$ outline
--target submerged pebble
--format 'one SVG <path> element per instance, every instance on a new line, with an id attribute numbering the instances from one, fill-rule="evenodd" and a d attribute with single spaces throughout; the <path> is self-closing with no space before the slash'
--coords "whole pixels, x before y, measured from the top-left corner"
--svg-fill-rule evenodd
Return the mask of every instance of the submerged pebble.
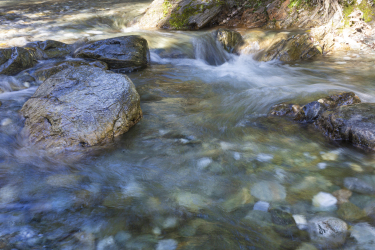
<path id="1" fill-rule="evenodd" d="M 312 201 L 313 205 L 314 206 L 323 210 L 332 210 L 336 209 L 337 199 L 331 194 L 323 192 L 319 192 L 318 194 L 314 196 Z"/>
<path id="2" fill-rule="evenodd" d="M 156 250 L 175 250 L 177 248 L 178 244 L 179 243 L 175 240 L 171 239 L 165 239 L 167 240 L 163 240 L 159 241 L 156 247 Z"/>
<path id="3" fill-rule="evenodd" d="M 275 201 L 284 200 L 286 197 L 286 192 L 285 187 L 276 182 L 268 181 L 261 181 L 254 184 L 251 189 L 251 193 L 252 195 L 260 200 L 267 201 Z"/>

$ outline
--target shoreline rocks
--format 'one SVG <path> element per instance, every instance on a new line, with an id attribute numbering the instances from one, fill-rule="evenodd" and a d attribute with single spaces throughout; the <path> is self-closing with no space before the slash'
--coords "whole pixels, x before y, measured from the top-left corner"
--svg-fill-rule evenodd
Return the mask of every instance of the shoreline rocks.
<path id="1" fill-rule="evenodd" d="M 4 49 L 0 49 L 0 74 L 9 75 L 14 75 L 24 70 L 32 67 L 35 66 L 36 62 L 34 58 L 30 52 L 27 49 L 19 47 L 12 47 L 14 48 Z"/>
<path id="2" fill-rule="evenodd" d="M 102 61 L 108 64 L 109 69 L 114 71 L 123 73 L 125 72 L 129 72 L 145 68 L 149 65 L 150 59 L 150 55 L 147 40 L 137 35 L 131 35 L 96 41 L 83 46 L 77 49 L 74 53 L 74 57 L 79 58 L 89 59 Z"/>
<path id="3" fill-rule="evenodd" d="M 352 92 L 346 92 L 329 96 L 307 104 L 302 107 L 298 105 L 288 104 L 279 104 L 272 107 L 268 115 L 283 116 L 288 116 L 293 117 L 295 121 L 303 123 L 313 123 L 318 129 L 322 131 L 324 135 L 334 140 L 347 141 L 358 147 L 375 150 L 375 103 L 361 103 L 360 99 Z"/>
<path id="4" fill-rule="evenodd" d="M 39 87 L 35 93 L 24 105 L 21 110 L 21 114 L 25 117 L 25 125 L 23 132 L 27 134 L 30 142 L 46 149 L 54 151 L 69 149 L 77 150 L 81 148 L 90 147 L 103 144 L 126 132 L 142 118 L 142 112 L 140 106 L 140 98 L 131 80 L 126 76 L 108 71 L 92 66 L 81 66 L 77 67 L 70 67 L 56 74 L 48 79 Z"/>

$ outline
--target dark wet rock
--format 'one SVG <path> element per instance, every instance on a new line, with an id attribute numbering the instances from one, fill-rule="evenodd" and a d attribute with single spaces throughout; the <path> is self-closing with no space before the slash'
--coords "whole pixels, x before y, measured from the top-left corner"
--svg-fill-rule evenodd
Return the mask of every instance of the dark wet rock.
<path id="1" fill-rule="evenodd" d="M 290 213 L 283 211 L 279 209 L 272 209 L 268 212 L 271 214 L 272 221 L 274 225 L 273 227 L 275 231 L 284 237 L 296 237 L 300 235 L 300 230 L 299 230 L 295 221 L 293 217 Z"/>
<path id="2" fill-rule="evenodd" d="M 143 37 L 133 35 L 127 36 L 119 37 L 97 41 L 91 43 L 79 48 L 75 51 L 74 56 L 78 58 L 83 58 L 97 60 L 102 61 L 108 64 L 110 70 L 114 70 L 120 72 L 129 72 L 145 68 L 148 66 L 150 59 L 150 55 L 147 41 Z"/>
<path id="3" fill-rule="evenodd" d="M 348 177 L 344 179 L 344 184 L 345 188 L 358 193 L 367 194 L 375 194 L 375 176 L 363 176 L 360 178 L 352 177 Z"/>
<path id="4" fill-rule="evenodd" d="M 225 29 L 218 29 L 216 32 L 216 38 L 219 43 L 222 44 L 222 45 L 226 51 L 230 53 L 234 53 L 237 51 L 238 47 L 242 45 L 244 42 L 242 37 L 240 33 L 236 31 Z"/>
<path id="5" fill-rule="evenodd" d="M 308 227 L 308 231 L 310 236 L 311 242 L 323 249 L 336 248 L 342 246 L 345 242 L 347 237 L 348 231 L 348 227 L 346 223 L 340 219 L 333 217 L 316 217 L 309 221 Z"/>
<path id="6" fill-rule="evenodd" d="M 35 78 L 40 81 L 44 81 L 53 75 L 65 69 L 72 67 L 77 67 L 85 65 L 98 67 L 102 69 L 107 70 L 108 69 L 108 65 L 106 63 L 99 61 L 88 62 L 84 61 L 63 61 L 65 62 L 61 62 L 49 64 L 39 69 L 38 69 L 33 73 Z"/>
<path id="7" fill-rule="evenodd" d="M 222 8 L 223 2 L 216 0 L 209 0 L 205 1 L 201 0 L 180 0 L 174 1 L 154 0 L 147 10 L 145 15 L 142 17 L 138 23 L 139 27 L 151 29 L 153 28 L 174 29 L 200 29 L 205 27 L 221 12 Z"/>
<path id="8" fill-rule="evenodd" d="M 33 57 L 29 51 L 23 48 L 17 47 L 13 47 L 15 48 L 5 49 L 0 49 L 0 74 L 9 75 L 14 75 L 26 69 L 33 67 L 36 63 L 36 62 Z"/>
<path id="9" fill-rule="evenodd" d="M 319 118 L 316 123 L 319 128 L 323 131 L 325 135 L 335 140 L 343 140 L 348 141 L 357 146 L 375 150 L 375 103 L 362 103 L 362 104 L 343 106 L 331 111 L 325 111 Z"/>
<path id="10" fill-rule="evenodd" d="M 288 104 L 283 104 L 285 103 L 281 104 L 274 105 L 269 113 L 270 115 L 281 116 L 290 116 L 294 117 L 299 111 L 302 108 L 298 105 Z"/>
<path id="11" fill-rule="evenodd" d="M 15 77 L 17 80 L 23 83 L 28 82 L 28 83 L 35 82 L 35 78 L 28 73 L 27 72 L 23 72 L 21 73 Z"/>
<path id="12" fill-rule="evenodd" d="M 326 110 L 325 106 L 321 103 L 317 101 L 316 101 L 309 103 L 302 107 L 302 109 L 296 114 L 295 119 L 296 121 L 303 122 L 312 122 L 315 120 Z"/>
<path id="13" fill-rule="evenodd" d="M 70 49 L 69 45 L 66 44 L 61 42 L 51 40 L 47 40 L 45 41 L 41 41 L 29 43 L 25 46 L 30 52 L 37 60 L 44 60 L 48 59 L 65 57 L 71 53 L 71 49 Z"/>
<path id="14" fill-rule="evenodd" d="M 56 151 L 67 149 L 76 149 L 98 145 L 102 145 L 113 140 L 117 136 L 126 132 L 142 118 L 142 112 L 140 108 L 140 98 L 132 82 L 127 76 L 115 73 L 91 66 L 81 66 L 74 68 L 68 68 L 47 79 L 37 90 L 33 96 L 25 103 L 21 110 L 21 114 L 25 117 L 25 124 L 24 131 L 29 137 L 30 142 L 51 150 Z"/>
<path id="15" fill-rule="evenodd" d="M 345 204 L 340 205 L 339 209 L 337 212 L 338 216 L 343 219 L 346 220 L 353 221 L 361 219 L 365 217 L 366 217 L 366 215 L 365 211 L 361 209 L 352 203 L 348 202 L 344 203 Z"/>
<path id="16" fill-rule="evenodd" d="M 277 43 L 272 46 L 263 53 L 259 59 L 261 61 L 282 60 L 280 61 L 288 62 L 292 61 L 310 59 L 321 54 L 321 52 L 312 42 L 307 34 L 302 34 L 304 35 L 299 35 L 293 36 L 285 40 L 284 39 Z"/>

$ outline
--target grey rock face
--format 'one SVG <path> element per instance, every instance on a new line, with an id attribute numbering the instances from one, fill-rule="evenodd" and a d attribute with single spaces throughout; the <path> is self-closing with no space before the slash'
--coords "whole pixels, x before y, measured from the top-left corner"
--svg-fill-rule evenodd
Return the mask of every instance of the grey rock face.
<path id="1" fill-rule="evenodd" d="M 348 228 L 347 224 L 343 221 L 337 218 L 333 217 L 317 217 L 309 221 L 308 229 L 311 240 L 314 244 L 323 249 L 337 248 L 344 244 L 346 240 L 348 232 Z"/>
<path id="2" fill-rule="evenodd" d="M 68 45 L 64 43 L 56 41 L 51 40 L 47 40 L 42 42 L 40 41 L 36 42 L 28 43 L 25 47 L 29 49 L 36 59 L 40 60 L 47 59 L 64 57 L 71 53 L 71 51 Z"/>
<path id="3" fill-rule="evenodd" d="M 230 53 L 236 52 L 236 51 L 238 48 L 238 46 L 242 45 L 244 41 L 240 33 L 236 31 L 224 29 L 218 29 L 216 32 L 216 38 L 223 46 L 226 51 Z"/>
<path id="4" fill-rule="evenodd" d="M 7 49 L 0 49 L 0 74 L 10 75 L 14 75 L 26 69 L 33 67 L 36 63 L 36 62 L 33 57 L 28 50 L 18 47 L 13 47 L 15 48 Z"/>
<path id="5" fill-rule="evenodd" d="M 39 87 L 35 93 L 24 105 L 21 110 L 21 114 L 25 117 L 25 123 L 24 132 L 29 135 L 29 140 L 43 148 L 51 149 L 68 149 L 77 150 L 83 147 L 87 147 L 103 144 L 126 132 L 142 118 L 142 112 L 140 108 L 140 98 L 132 82 L 127 76 L 115 73 L 91 66 L 82 66 L 78 67 L 70 67 L 56 74 L 48 79 Z"/>
<path id="6" fill-rule="evenodd" d="M 326 135 L 335 140 L 345 140 L 350 142 L 353 144 L 358 146 L 375 150 L 375 103 L 362 103 L 362 104 L 343 106 L 331 111 L 325 111 L 319 118 L 316 123 L 318 126 Z"/>
<path id="7" fill-rule="evenodd" d="M 94 42 L 77 49 L 74 54 L 75 57 L 80 58 L 84 58 L 97 60 L 102 61 L 108 64 L 110 70 L 114 70 L 120 72 L 129 72 L 145 68 L 148 66 L 150 59 L 150 55 L 147 41 L 143 38 L 139 36 L 134 35 L 128 36 L 119 37 L 97 41 Z"/>

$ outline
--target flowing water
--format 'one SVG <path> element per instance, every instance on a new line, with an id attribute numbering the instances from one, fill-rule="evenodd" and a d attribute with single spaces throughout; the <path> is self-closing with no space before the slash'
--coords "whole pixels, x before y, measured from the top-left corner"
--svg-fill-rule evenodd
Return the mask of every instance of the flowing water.
<path id="1" fill-rule="evenodd" d="M 312 125 L 297 124 L 286 118 L 266 116 L 271 106 L 283 102 L 303 104 L 327 95 L 344 91 L 353 91 L 365 102 L 375 102 L 375 54 L 368 51 L 342 52 L 322 57 L 313 61 L 285 64 L 277 61 L 259 62 L 253 59 L 253 54 L 232 55 L 227 53 L 213 40 L 212 31 L 190 32 L 141 31 L 130 27 L 132 18 L 139 16 L 150 1 L 111 1 L 79 1 L 56 1 L 53 5 L 49 3 L 28 5 L 18 12 L 4 3 L 4 12 L 20 16 L 1 25 L 9 30 L 1 39 L 4 47 L 33 40 L 52 39 L 82 43 L 82 36 L 92 40 L 139 33 L 149 41 L 152 63 L 148 69 L 128 74 L 134 83 L 141 97 L 141 105 L 144 115 L 142 121 L 118 139 L 111 146 L 84 157 L 72 154 L 56 159 L 26 144 L 21 132 L 23 124 L 18 112 L 24 103 L 34 92 L 38 85 L 26 84 L 13 77 L 1 76 L 0 113 L 0 248 L 7 249 L 209 249 L 295 249 L 307 239 L 302 237 L 286 238 L 275 232 L 267 216 L 253 212 L 268 206 L 281 209 L 306 220 L 318 215 L 338 217 L 337 208 L 321 209 L 312 205 L 312 197 L 321 192 L 331 193 L 342 188 L 344 177 L 375 175 L 375 155 L 343 143 L 328 140 Z M 362 209 L 375 200 L 375 196 L 353 193 L 350 201 Z M 270 36 L 275 32 L 256 30 L 240 30 L 245 37 Z M 352 237 L 342 249 L 363 249 Z M 35 20 L 24 20 L 24 30 L 17 28 L 26 15 L 35 16 Z M 375 225 L 374 217 L 369 216 L 361 221 Z M 345 220 L 350 225 L 355 225 L 358 221 Z M 96 9 L 85 8 L 91 3 Z M 103 7 L 103 12 L 98 13 L 98 7 Z M 50 13 L 48 18 L 42 13 Z"/>

